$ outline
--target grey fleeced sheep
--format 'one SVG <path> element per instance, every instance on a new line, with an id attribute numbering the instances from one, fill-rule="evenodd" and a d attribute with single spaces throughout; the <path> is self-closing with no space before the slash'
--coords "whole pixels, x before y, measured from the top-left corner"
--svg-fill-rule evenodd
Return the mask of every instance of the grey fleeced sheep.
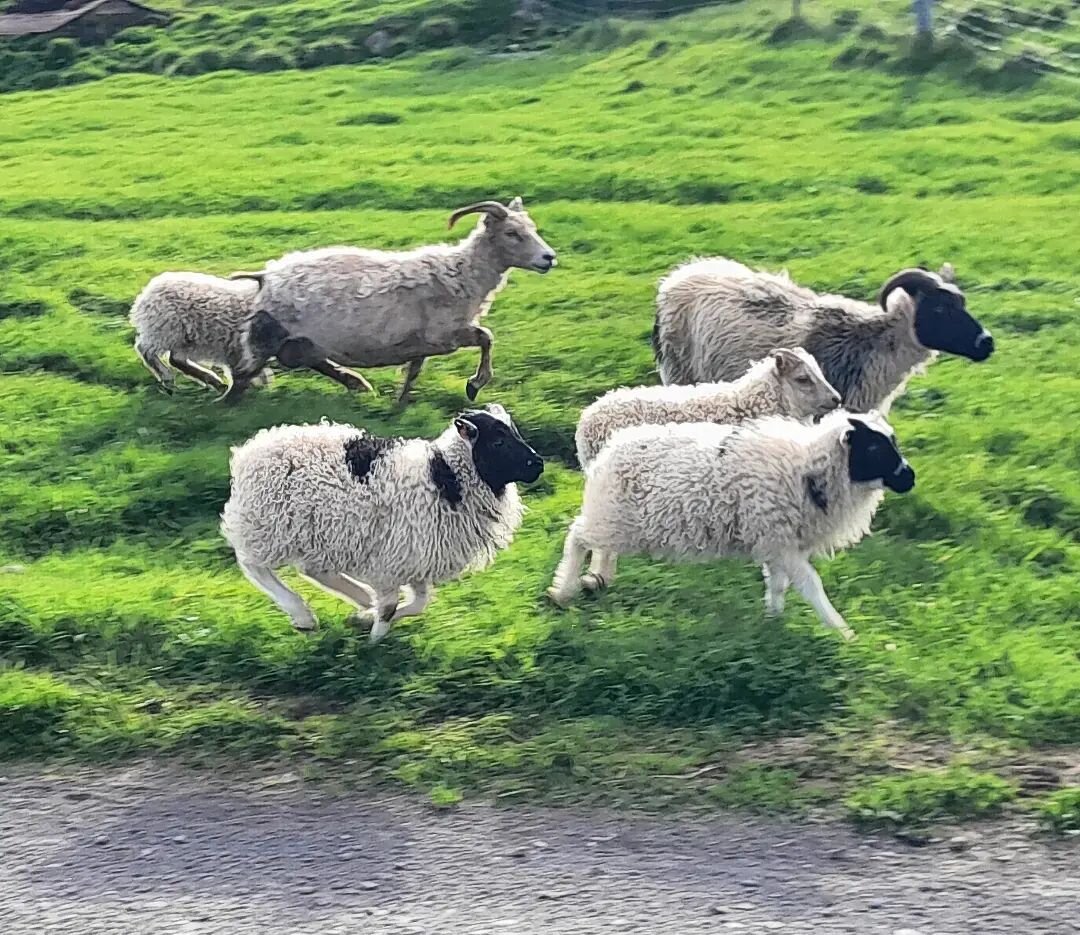
<path id="1" fill-rule="evenodd" d="M 850 638 L 854 635 L 826 595 L 810 558 L 856 543 L 869 531 L 874 513 L 883 496 L 883 486 L 903 494 L 914 486 L 915 474 L 897 449 L 891 427 L 876 412 L 857 416 L 840 409 L 813 425 L 775 415 L 736 426 L 700 423 L 624 428 L 615 433 L 587 471 L 582 509 L 568 531 L 562 559 L 548 594 L 558 604 L 565 607 L 583 587 L 594 590 L 607 586 L 614 578 L 618 555 L 628 553 L 686 562 L 740 555 L 762 564 L 767 586 L 766 607 L 770 614 L 782 613 L 786 589 L 792 584 L 813 606 L 823 623 Z M 586 551 L 592 550 L 591 572 L 579 578 Z"/>
<path id="2" fill-rule="evenodd" d="M 576 441 L 579 464 L 584 468 L 593 460 L 603 445 L 618 429 L 634 425 L 703 422 L 736 424 L 767 415 L 782 415 L 800 419 L 821 416 L 840 405 L 840 396 L 826 380 L 814 358 L 801 348 L 776 348 L 763 360 L 754 362 L 744 374 L 733 382 L 696 384 L 691 386 L 646 386 L 616 389 L 602 396 L 583 411 L 577 427 Z"/>
<path id="3" fill-rule="evenodd" d="M 245 389 L 250 383 L 269 384 L 273 373 L 265 366 L 266 360 L 253 352 L 253 342 L 265 341 L 266 327 L 252 329 L 255 316 L 254 300 L 259 287 L 250 281 L 236 281 L 196 272 L 167 272 L 154 277 L 136 298 L 129 318 L 136 331 L 135 348 L 140 358 L 166 391 L 172 393 L 175 375 L 167 364 L 230 399 L 226 383 L 204 364 L 226 369 L 233 387 L 240 380 Z M 364 378 L 325 359 L 312 359 L 307 364 L 314 369 L 330 376 L 350 389 L 372 389 Z"/>
<path id="4" fill-rule="evenodd" d="M 286 425 L 263 430 L 231 453 L 232 490 L 222 516 L 222 533 L 232 546 L 243 574 L 288 614 L 297 629 L 312 630 L 318 623 L 309 606 L 274 573 L 281 567 L 292 566 L 321 587 L 362 609 L 373 608 L 372 643 L 381 639 L 396 619 L 421 613 L 432 596 L 433 585 L 456 578 L 466 570 L 484 568 L 510 542 L 522 519 L 523 508 L 514 482 L 536 480 L 543 471 L 543 460 L 522 440 L 505 408 L 496 405 L 463 413 L 435 440 L 375 437 L 355 427 L 340 424 Z M 412 596 L 399 607 L 399 589 L 407 585 Z"/>
<path id="5" fill-rule="evenodd" d="M 802 346 L 817 359 L 828 381 L 841 393 L 846 408 L 856 411 L 875 409 L 886 413 L 913 373 L 925 366 L 938 350 L 982 362 L 994 349 L 993 337 L 967 312 L 964 295 L 953 282 L 952 268 L 946 264 L 939 275 L 922 269 L 905 269 L 889 278 L 880 291 L 877 306 L 836 295 L 819 294 L 793 283 L 786 275 L 755 271 L 733 260 L 718 257 L 691 261 L 677 268 L 660 282 L 653 335 L 654 352 L 663 383 L 681 384 L 734 379 L 754 360 L 776 346 Z"/>
<path id="6" fill-rule="evenodd" d="M 329 358 L 347 365 L 370 367 L 405 364 L 407 368 L 399 402 L 404 405 L 427 357 L 449 354 L 463 347 L 479 347 L 482 355 L 476 372 L 465 387 L 470 400 L 492 379 L 492 332 L 478 323 L 506 281 L 510 269 L 516 267 L 547 273 L 555 264 L 555 253 L 540 236 L 519 197 L 505 206 L 492 200 L 461 208 L 450 216 L 450 227 L 470 212 L 483 215 L 470 235 L 455 245 L 428 245 L 401 253 L 342 246 L 288 254 L 255 273 L 238 273 L 233 276 L 255 278 L 262 284 L 255 303 L 258 311 L 252 338 L 265 360 L 275 356 L 286 366 L 308 366 L 308 360 Z M 231 392 L 236 396 L 244 390 L 243 377 L 238 378 Z"/>
<path id="7" fill-rule="evenodd" d="M 203 364 L 222 366 L 231 373 L 253 373 L 268 381 L 270 372 L 257 367 L 248 342 L 248 329 L 254 312 L 252 302 L 258 287 L 249 282 L 237 282 L 196 272 L 167 272 L 154 277 L 134 300 L 129 319 L 136 331 L 135 348 L 142 361 L 167 392 L 172 392 L 175 376 L 170 366 L 222 394 L 228 385 Z"/>

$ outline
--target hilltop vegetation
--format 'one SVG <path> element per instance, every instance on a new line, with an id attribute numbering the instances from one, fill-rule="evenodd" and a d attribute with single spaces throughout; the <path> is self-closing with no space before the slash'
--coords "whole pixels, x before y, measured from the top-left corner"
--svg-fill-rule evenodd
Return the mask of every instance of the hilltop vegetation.
<path id="1" fill-rule="evenodd" d="M 849 799 L 861 817 L 997 810 L 1017 790 L 978 772 L 1055 755 L 1068 761 L 1080 740 L 1080 446 L 1077 442 L 1080 155 L 1075 87 L 1047 78 L 1028 91 L 994 92 L 944 75 L 836 66 L 868 22 L 838 32 L 828 5 L 812 35 L 777 43 L 759 14 L 714 11 L 567 41 L 538 57 L 501 59 L 458 49 L 374 64 L 268 75 L 215 74 L 181 81 L 142 75 L 0 98 L 0 412 L 0 706 L 2 755 L 116 757 L 147 751 L 347 759 L 452 802 L 462 791 L 634 804 L 739 804 L 767 808 Z M 518 270 L 493 309 L 496 377 L 483 398 L 504 402 L 552 465 L 527 496 L 531 512 L 515 545 L 485 574 L 443 588 L 424 617 L 402 622 L 375 651 L 343 623 L 348 608 L 315 595 L 324 630 L 304 638 L 239 576 L 216 525 L 228 488 L 228 450 L 263 425 L 328 417 L 395 434 L 436 434 L 463 405 L 471 352 L 432 362 L 404 416 L 391 414 L 396 371 L 368 371 L 381 396 L 349 398 L 326 380 L 291 374 L 226 410 L 193 385 L 164 398 L 132 354 L 126 314 L 133 295 L 156 271 L 191 268 L 224 274 L 290 250 L 342 241 L 396 247 L 442 239 L 449 210 L 466 201 L 521 193 L 562 262 L 544 279 Z M 682 568 L 629 559 L 614 590 L 562 614 L 542 600 L 581 490 L 570 452 L 579 408 L 611 385 L 655 380 L 648 343 L 656 278 L 689 255 L 716 253 L 789 272 L 811 286 L 867 297 L 900 265 L 953 261 L 974 313 L 995 332 L 999 351 L 987 365 L 939 360 L 893 410 L 900 439 L 919 476 L 912 495 L 887 498 L 872 539 L 820 567 L 829 593 L 861 638 L 844 646 L 793 596 L 782 622 L 762 622 L 759 574 L 741 563 Z M 953 769 L 917 776 L 911 790 L 872 782 L 898 762 Z"/>

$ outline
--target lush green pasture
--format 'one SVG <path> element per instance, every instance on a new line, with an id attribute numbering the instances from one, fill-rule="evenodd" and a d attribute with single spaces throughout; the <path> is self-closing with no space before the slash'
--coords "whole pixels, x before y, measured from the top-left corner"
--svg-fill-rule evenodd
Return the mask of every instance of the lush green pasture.
<path id="1" fill-rule="evenodd" d="M 569 45 L 537 57 L 495 60 L 461 51 L 315 72 L 171 79 L 133 77 L 0 99 L 0 754 L 109 757 L 159 750 L 243 756 L 284 751 L 371 767 L 451 801 L 459 790 L 656 805 L 665 802 L 781 806 L 832 798 L 895 764 L 993 766 L 1012 758 L 1070 757 L 1080 742 L 1080 380 L 1076 347 L 1080 340 L 1080 136 L 1075 85 L 1044 83 L 1022 92 L 994 93 L 943 76 L 833 67 L 850 35 L 775 44 L 702 14 L 611 39 L 605 51 Z M 468 351 L 430 364 L 405 415 L 391 414 L 395 371 L 368 372 L 381 395 L 350 397 L 326 380 L 289 374 L 228 410 L 190 383 L 171 399 L 159 393 L 131 351 L 126 309 L 148 277 L 166 268 L 228 272 L 292 249 L 344 241 L 393 247 L 443 239 L 448 211 L 468 200 L 522 194 L 561 262 L 547 278 L 518 270 L 493 309 L 496 378 L 485 398 L 504 402 L 552 465 L 527 496 L 531 509 L 516 544 L 486 573 L 444 587 L 425 616 L 404 622 L 374 651 L 343 623 L 348 608 L 312 593 L 324 629 L 305 638 L 237 573 L 216 526 L 228 490 L 227 451 L 263 425 L 328 417 L 398 434 L 436 434 L 460 407 L 476 355 Z M 919 475 L 913 494 L 887 497 L 871 539 L 820 567 L 828 590 L 861 639 L 844 646 L 794 597 L 782 622 L 762 622 L 759 573 L 739 563 L 683 568 L 627 559 L 614 589 L 563 614 L 542 600 L 581 490 L 571 445 L 578 410 L 606 387 L 655 379 L 648 342 L 656 279 L 686 256 L 716 252 L 790 272 L 810 285 L 870 298 L 886 275 L 907 263 L 953 261 L 973 311 L 996 333 L 999 351 L 986 365 L 941 359 L 893 410 L 901 441 Z M 942 781 L 975 784 L 965 802 L 1001 802 L 1002 789 L 958 767 Z M 855 795 L 853 809 L 887 811 L 892 787 Z"/>

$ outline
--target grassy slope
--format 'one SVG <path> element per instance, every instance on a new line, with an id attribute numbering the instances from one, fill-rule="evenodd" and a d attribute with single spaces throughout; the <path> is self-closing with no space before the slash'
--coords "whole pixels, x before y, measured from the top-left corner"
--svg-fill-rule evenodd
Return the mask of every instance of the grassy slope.
<path id="1" fill-rule="evenodd" d="M 459 788 L 611 801 L 786 804 L 819 796 L 853 781 L 851 771 L 885 766 L 893 738 L 923 735 L 979 761 L 987 749 L 1080 743 L 1079 593 L 1080 507 L 1075 246 L 1080 206 L 1075 87 L 1047 84 L 1023 94 L 993 95 L 942 79 L 830 68 L 847 40 L 767 47 L 737 19 L 709 15 L 665 26 L 666 51 L 647 38 L 627 46 L 498 62 L 437 55 L 384 65 L 254 77 L 134 78 L 0 99 L 0 269 L 0 563 L 15 566 L 0 576 L 0 711 L 9 730 L 0 753 L 115 755 L 143 749 L 292 751 L 358 758 L 446 798 Z M 821 567 L 828 591 L 862 638 L 842 647 L 796 598 L 782 623 L 761 623 L 758 573 L 738 563 L 682 568 L 628 559 L 613 591 L 562 615 L 541 600 L 580 494 L 579 475 L 555 464 L 529 495 L 531 512 L 516 544 L 484 575 L 442 588 L 432 608 L 373 652 L 342 623 L 347 608 L 314 593 L 325 629 L 305 639 L 238 576 L 215 527 L 227 489 L 227 449 L 264 425 L 329 417 L 399 434 L 436 433 L 463 403 L 463 382 L 476 361 L 468 352 L 433 363 L 420 382 L 419 402 L 399 419 L 389 414 L 394 371 L 370 372 L 383 397 L 350 399 L 325 381 L 288 375 L 235 410 L 223 410 L 192 386 L 171 400 L 156 393 L 131 351 L 125 310 L 147 277 L 165 268 L 226 272 L 293 248 L 346 241 L 397 247 L 444 237 L 447 210 L 466 200 L 522 193 L 563 263 L 550 277 L 518 272 L 495 306 L 496 379 L 487 398 L 506 402 L 544 453 L 567 459 L 579 408 L 610 385 L 651 380 L 651 300 L 657 276 L 689 254 L 721 253 L 779 268 L 817 287 L 867 296 L 900 264 L 950 259 L 1001 350 L 987 366 L 940 360 L 893 412 L 920 479 L 912 496 L 887 498 L 872 539 Z M 821 737 L 810 760 L 779 743 L 729 752 L 746 741 L 803 734 Z M 663 778 L 719 759 L 729 765 L 694 782 Z M 373 111 L 401 120 L 370 124 Z"/>

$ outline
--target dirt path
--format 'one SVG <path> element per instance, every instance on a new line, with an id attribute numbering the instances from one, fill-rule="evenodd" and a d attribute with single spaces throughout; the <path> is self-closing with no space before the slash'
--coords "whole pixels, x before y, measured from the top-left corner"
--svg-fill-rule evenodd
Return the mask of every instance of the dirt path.
<path id="1" fill-rule="evenodd" d="M 124 771 L 8 775 L 0 784 L 0 926 L 6 935 L 168 935 L 219 933 L 254 935 L 465 935 L 659 933 L 803 933 L 1024 935 L 1080 933 L 1080 844 L 1035 844 L 1015 828 L 1000 826 L 964 832 L 971 846 L 956 852 L 945 842 L 922 847 L 854 834 L 842 826 L 728 818 L 705 822 L 678 822 L 538 809 L 495 810 L 479 805 L 441 813 L 405 797 L 344 795 L 292 781 L 223 782 L 209 775 L 142 767 Z"/>

